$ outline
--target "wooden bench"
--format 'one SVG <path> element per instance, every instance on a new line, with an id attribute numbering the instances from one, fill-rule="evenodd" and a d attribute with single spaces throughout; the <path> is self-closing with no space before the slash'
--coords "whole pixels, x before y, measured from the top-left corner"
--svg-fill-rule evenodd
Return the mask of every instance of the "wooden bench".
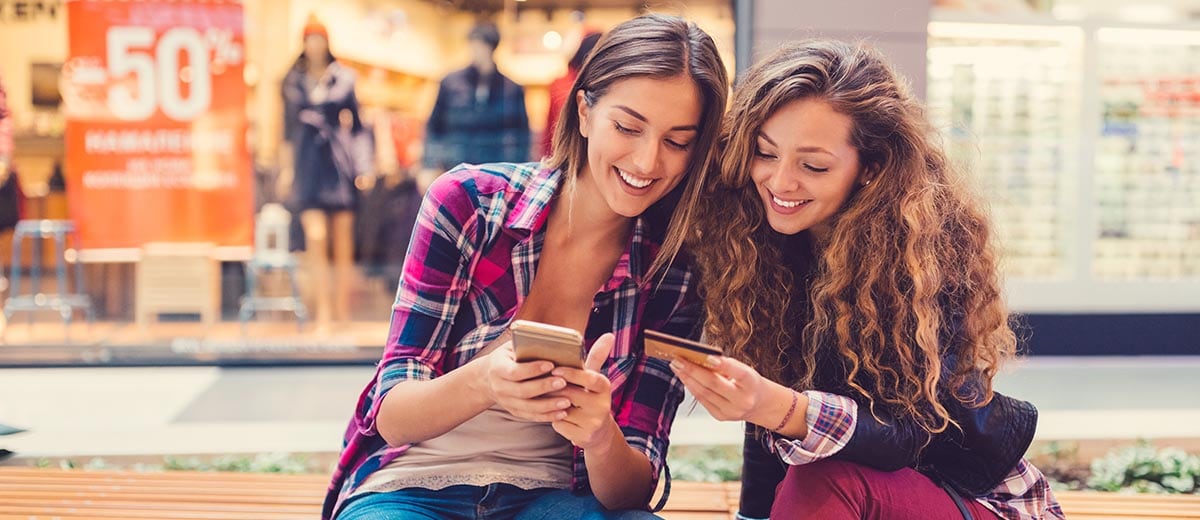
<path id="1" fill-rule="evenodd" d="M 156 473 L 43 469 L 24 467 L 0 467 L 0 520 L 150 519 L 155 520 L 284 520 L 317 518 L 328 479 L 326 475 L 297 475 L 171 471 Z M 1200 520 L 1200 496 L 1127 495 L 1089 492 L 1063 492 L 1058 495 L 1069 518 L 1073 520 L 1148 520 L 1181 519 Z M 737 506 L 738 488 L 736 483 L 674 482 L 669 507 L 660 514 L 667 520 L 729 520 Z"/>
<path id="2" fill-rule="evenodd" d="M 318 517 L 328 480 L 328 475 L 298 475 L 172 471 L 149 473 L 46 469 L 23 467 L 0 467 L 0 520 L 146 519 L 267 520 L 314 519 Z M 669 520 L 728 520 L 737 500 L 737 487 L 725 484 L 693 483 L 674 483 L 669 510 L 662 515 Z"/>
<path id="3" fill-rule="evenodd" d="M 1178 519 L 1200 519 L 1200 495 L 1170 495 L 1128 494 L 1082 491 L 1070 491 L 1056 493 L 1069 520 L 1113 520 L 1118 519 L 1141 520 Z"/>

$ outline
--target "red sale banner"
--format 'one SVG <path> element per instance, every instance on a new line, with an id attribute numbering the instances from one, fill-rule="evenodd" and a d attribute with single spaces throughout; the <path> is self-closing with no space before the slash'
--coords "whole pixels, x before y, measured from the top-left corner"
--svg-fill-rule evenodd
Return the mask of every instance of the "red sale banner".
<path id="1" fill-rule="evenodd" d="M 243 9 L 240 2 L 213 0 L 72 0 L 68 1 L 69 59 L 64 65 L 61 87 L 67 121 L 65 171 L 71 217 L 78 223 L 83 248 L 138 247 L 148 242 L 211 242 L 221 245 L 250 245 L 252 233 L 253 199 L 251 164 L 246 142 Z"/>

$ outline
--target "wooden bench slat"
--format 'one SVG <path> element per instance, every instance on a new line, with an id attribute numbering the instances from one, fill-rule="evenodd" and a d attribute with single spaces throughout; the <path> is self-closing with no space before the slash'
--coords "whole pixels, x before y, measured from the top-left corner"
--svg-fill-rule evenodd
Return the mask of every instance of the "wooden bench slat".
<path id="1" fill-rule="evenodd" d="M 328 485 L 327 481 L 314 482 L 308 481 L 256 481 L 222 480 L 218 479 L 189 481 L 184 479 L 130 478 L 110 477 L 86 478 L 68 478 L 57 476 L 49 476 L 41 478 L 25 476 L 16 477 L 0 475 L 0 484 L 19 484 L 23 482 L 47 482 L 67 484 L 109 484 L 118 485 L 123 484 L 177 486 L 185 485 L 208 486 L 253 486 L 268 489 L 272 488 L 285 489 L 298 488 L 325 489 Z"/>
<path id="2" fill-rule="evenodd" d="M 167 509 L 141 510 L 105 508 L 61 507 L 40 507 L 19 507 L 5 508 L 3 514 L 11 518 L 18 518 L 22 520 L 28 520 L 32 517 L 57 518 L 87 518 L 108 519 L 133 518 L 145 520 L 248 520 L 245 513 L 210 511 L 191 511 Z M 264 511 L 253 514 L 254 520 L 311 520 L 316 516 L 312 513 L 301 514 L 269 512 Z"/>
<path id="3" fill-rule="evenodd" d="M 306 482 L 328 484 L 330 480 L 329 475 L 317 474 L 256 473 L 232 472 L 174 471 L 139 472 L 107 470 L 65 470 L 54 468 L 39 468 L 6 466 L 0 468 L 0 479 L 23 476 L 38 478 L 56 477 L 86 480 L 109 479 L 145 481 L 153 480 L 170 481 L 182 480 L 191 482 L 210 481 L 228 482 L 233 481 L 257 481 L 281 483 Z"/>
<path id="4" fill-rule="evenodd" d="M 20 507 L 80 508 L 89 509 L 97 507 L 134 510 L 160 510 L 164 508 L 162 504 L 140 500 L 135 496 L 121 497 L 49 499 L 33 497 L 26 500 L 2 500 L 0 504 L 5 509 Z M 190 511 L 240 512 L 244 513 L 270 512 L 305 514 L 319 514 L 321 504 L 299 504 L 256 503 L 202 502 L 181 501 L 171 503 L 171 510 Z"/>
<path id="5" fill-rule="evenodd" d="M 1109 493 L 1090 491 L 1060 491 L 1055 494 L 1062 500 L 1079 503 L 1094 502 L 1152 503 L 1172 502 L 1189 503 L 1200 505 L 1200 496 L 1194 495 L 1183 495 L 1173 494 L 1169 495 L 1157 494 L 1137 494 Z"/>
<path id="6" fill-rule="evenodd" d="M 119 493 L 133 491 L 162 494 L 176 493 L 183 494 L 222 494 L 252 496 L 263 495 L 286 497 L 324 496 L 324 488 L 257 488 L 239 487 L 231 485 L 202 487 L 198 486 L 190 487 L 183 483 L 168 485 L 151 485 L 141 486 L 134 484 L 111 485 L 107 484 L 92 484 L 32 483 L 10 484 L 0 482 L 0 493 L 9 491 L 50 492 L 58 491 L 69 492 L 78 491 Z"/>
<path id="7" fill-rule="evenodd" d="M 168 493 L 146 493 L 134 491 L 124 492 L 58 491 L 38 491 L 12 492 L 5 490 L 0 492 L 0 505 L 30 499 L 42 500 L 46 503 L 54 503 L 60 501 L 108 501 L 137 501 L 151 503 L 169 502 L 174 503 L 194 503 L 261 504 L 265 503 L 286 506 L 298 505 L 307 506 L 321 503 L 321 496 L 299 496 L 281 497 L 263 494 L 253 495 L 202 494 Z"/>
<path id="8" fill-rule="evenodd" d="M 1063 491 L 1055 493 L 1069 519 L 1095 519 L 1200 519 L 1200 496 L 1176 495 L 1119 494 L 1088 491 Z"/>
<path id="9" fill-rule="evenodd" d="M 1191 520 L 1199 518 L 1196 511 L 1184 512 L 1131 510 L 1127 511 L 1114 511 L 1100 510 L 1096 511 L 1080 510 L 1064 510 L 1068 519 L 1074 519 L 1081 516 L 1087 517 L 1108 518 L 1134 519 L 1173 520 Z"/>

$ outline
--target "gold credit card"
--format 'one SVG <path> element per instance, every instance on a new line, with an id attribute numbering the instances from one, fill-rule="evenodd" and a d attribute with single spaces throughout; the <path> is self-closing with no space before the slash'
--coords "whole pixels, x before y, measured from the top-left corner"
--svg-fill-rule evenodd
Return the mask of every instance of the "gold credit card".
<path id="1" fill-rule="evenodd" d="M 709 355 L 716 356 L 722 356 L 723 352 L 717 348 L 687 339 L 652 330 L 645 330 L 645 351 L 650 356 L 670 361 L 678 357 L 686 359 L 702 366 L 706 366 L 706 359 Z"/>

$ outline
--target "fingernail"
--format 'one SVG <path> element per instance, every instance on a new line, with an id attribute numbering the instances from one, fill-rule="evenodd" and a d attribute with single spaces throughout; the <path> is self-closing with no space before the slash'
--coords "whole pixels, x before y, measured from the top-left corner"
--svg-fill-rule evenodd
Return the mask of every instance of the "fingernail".
<path id="1" fill-rule="evenodd" d="M 721 361 L 719 357 L 711 355 L 707 355 L 705 359 L 704 366 L 708 368 L 714 368 L 719 365 Z"/>
<path id="2" fill-rule="evenodd" d="M 670 365 L 673 370 L 677 372 L 683 371 L 685 367 L 683 363 L 676 359 L 671 361 Z"/>
<path id="3" fill-rule="evenodd" d="M 554 369 L 554 365 L 551 363 L 546 363 L 542 364 L 541 369 L 543 371 L 550 371 Z"/>
<path id="4" fill-rule="evenodd" d="M 564 409 L 570 407 L 570 401 L 566 400 L 560 400 L 558 403 L 558 407 Z"/>
<path id="5" fill-rule="evenodd" d="M 561 413 L 556 414 L 556 420 L 562 420 L 566 418 L 568 413 L 564 412 L 559 412 Z"/>
<path id="6" fill-rule="evenodd" d="M 555 389 L 559 389 L 564 388 L 566 384 L 565 380 L 559 379 L 557 379 L 553 381 L 552 385 Z"/>
<path id="7" fill-rule="evenodd" d="M 565 374 L 565 370 L 561 368 L 556 368 L 550 373 L 555 376 L 564 376 Z"/>

